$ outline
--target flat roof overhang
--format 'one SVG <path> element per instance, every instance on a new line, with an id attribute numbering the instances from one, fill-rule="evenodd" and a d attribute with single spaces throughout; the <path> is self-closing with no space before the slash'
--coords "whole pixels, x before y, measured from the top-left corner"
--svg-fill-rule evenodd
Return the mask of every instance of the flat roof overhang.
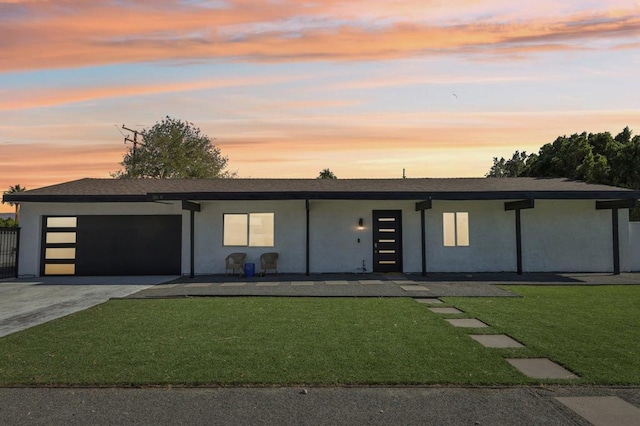
<path id="1" fill-rule="evenodd" d="M 185 192 L 155 193 L 128 195 L 93 195 L 89 194 L 75 195 L 46 195 L 6 194 L 3 200 L 14 202 L 74 203 L 99 202 L 134 202 L 179 201 L 188 200 L 197 201 L 238 200 L 415 200 L 450 200 L 454 201 L 495 200 L 541 199 L 554 200 L 614 200 L 618 199 L 631 200 L 640 199 L 640 191 L 619 190 L 621 191 L 490 191 L 424 192 L 395 192 L 383 191 L 349 192 L 340 191 L 332 192 L 216 192 Z"/>

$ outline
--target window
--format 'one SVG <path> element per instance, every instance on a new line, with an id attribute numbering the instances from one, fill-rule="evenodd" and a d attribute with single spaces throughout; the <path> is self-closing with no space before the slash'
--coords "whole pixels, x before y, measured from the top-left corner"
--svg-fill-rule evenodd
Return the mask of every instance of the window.
<path id="1" fill-rule="evenodd" d="M 443 242 L 445 247 L 465 246 L 469 246 L 469 237 L 468 212 L 463 212 L 447 213 L 449 212 L 443 214 Z"/>
<path id="2" fill-rule="evenodd" d="M 224 214 L 223 223 L 223 246 L 274 247 L 274 213 L 251 213 L 247 214 Z"/>

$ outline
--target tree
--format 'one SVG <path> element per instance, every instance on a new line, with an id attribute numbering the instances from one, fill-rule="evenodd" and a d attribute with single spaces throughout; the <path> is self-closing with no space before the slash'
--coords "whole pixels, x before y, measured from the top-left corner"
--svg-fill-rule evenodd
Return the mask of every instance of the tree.
<path id="1" fill-rule="evenodd" d="M 629 127 L 625 127 L 619 134 L 614 137 L 608 132 L 594 134 L 585 132 L 568 136 L 560 136 L 552 143 L 547 143 L 541 147 L 538 153 L 527 157 L 523 153 L 515 152 L 511 160 L 493 158 L 494 163 L 486 177 L 512 177 L 519 176 L 542 177 L 561 177 L 580 180 L 590 183 L 610 185 L 633 189 L 640 190 L 640 136 L 633 136 Z M 640 208 L 632 212 L 632 219 L 640 219 Z"/>
<path id="2" fill-rule="evenodd" d="M 152 127 L 141 132 L 142 142 L 133 145 L 125 155 L 121 164 L 125 169 L 112 174 L 114 178 L 228 178 L 235 177 L 235 173 L 225 171 L 229 159 L 221 154 L 221 149 L 212 144 L 212 139 L 202 133 L 200 129 L 191 123 L 167 116 Z"/>
<path id="3" fill-rule="evenodd" d="M 5 193 L 3 194 L 12 194 L 26 191 L 26 187 L 22 187 L 18 184 L 17 184 L 13 186 L 10 186 L 8 190 L 3 192 Z M 17 202 L 6 201 L 2 201 L 3 205 L 5 203 L 11 206 L 15 206 L 15 220 L 14 218 L 16 225 L 19 221 L 19 203 Z"/>
<path id="4" fill-rule="evenodd" d="M 328 168 L 324 168 L 319 174 L 317 178 L 318 179 L 337 179 L 336 175 Z"/>
<path id="5" fill-rule="evenodd" d="M 534 160 L 535 154 L 528 155 L 525 151 L 522 152 L 516 151 L 513 155 L 511 159 L 507 160 L 502 156 L 499 160 L 496 156 L 493 159 L 494 164 L 486 175 L 486 177 L 517 177 L 522 175 L 527 170 L 528 164 Z"/>

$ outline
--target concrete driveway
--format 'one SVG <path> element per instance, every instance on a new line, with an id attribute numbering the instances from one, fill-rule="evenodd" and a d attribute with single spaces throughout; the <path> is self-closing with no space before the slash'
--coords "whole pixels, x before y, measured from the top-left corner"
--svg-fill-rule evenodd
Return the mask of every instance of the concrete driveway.
<path id="1" fill-rule="evenodd" d="M 114 297 L 124 297 L 152 286 L 176 279 L 176 276 L 138 276 L 134 277 L 42 277 L 31 279 L 21 279 L 0 281 L 0 337 L 58 318 L 80 311 L 104 302 Z"/>

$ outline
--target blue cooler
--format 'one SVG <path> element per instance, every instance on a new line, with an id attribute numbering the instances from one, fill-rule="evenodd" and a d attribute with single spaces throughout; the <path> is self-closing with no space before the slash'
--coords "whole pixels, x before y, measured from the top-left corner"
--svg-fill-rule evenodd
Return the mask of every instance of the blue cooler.
<path id="1" fill-rule="evenodd" d="M 253 277 L 255 274 L 255 264 L 253 263 L 245 263 L 244 266 L 244 273 L 245 277 Z"/>

